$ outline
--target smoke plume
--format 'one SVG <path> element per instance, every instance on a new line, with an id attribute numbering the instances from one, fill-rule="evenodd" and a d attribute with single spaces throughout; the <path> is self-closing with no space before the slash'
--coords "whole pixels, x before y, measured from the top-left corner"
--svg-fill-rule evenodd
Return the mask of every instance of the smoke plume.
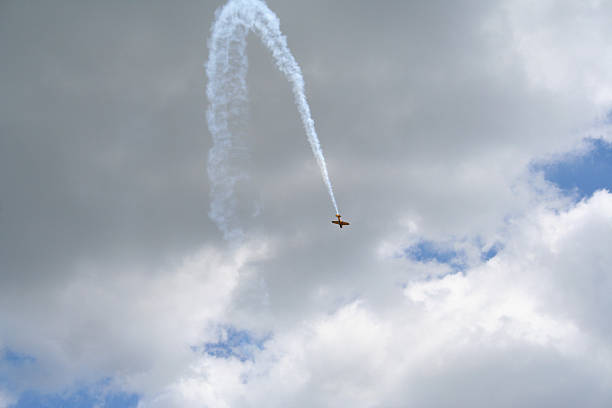
<path id="1" fill-rule="evenodd" d="M 301 70 L 287 45 L 286 37 L 281 33 L 279 19 L 262 0 L 229 0 L 227 4 L 217 11 L 209 43 L 209 57 L 206 67 L 208 79 L 207 95 L 209 102 L 207 116 L 209 129 L 213 138 L 213 145 L 209 153 L 208 170 L 211 186 L 212 201 L 209 215 L 217 224 L 228 241 L 238 238 L 243 234 L 234 220 L 236 203 L 233 195 L 236 183 L 243 177 L 241 170 L 230 165 L 228 160 L 236 143 L 235 135 L 236 129 L 232 129 L 233 123 L 244 117 L 248 95 L 246 81 L 248 62 L 246 54 L 246 37 L 250 31 L 256 33 L 271 52 L 277 67 L 286 77 L 291 84 L 295 102 L 303 123 L 307 137 L 327 188 L 336 213 L 338 209 L 324 158 L 304 90 L 304 81 Z"/>

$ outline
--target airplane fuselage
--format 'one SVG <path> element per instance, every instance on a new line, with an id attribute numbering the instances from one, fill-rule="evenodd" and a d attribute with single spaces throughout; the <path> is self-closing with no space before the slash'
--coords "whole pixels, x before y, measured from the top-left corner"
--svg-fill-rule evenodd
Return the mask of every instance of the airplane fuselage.
<path id="1" fill-rule="evenodd" d="M 341 228 L 343 228 L 344 225 L 350 225 L 349 223 L 341 220 L 341 216 L 340 214 L 336 214 L 336 216 L 338 219 L 337 221 L 333 220 L 332 223 L 336 224 Z"/>

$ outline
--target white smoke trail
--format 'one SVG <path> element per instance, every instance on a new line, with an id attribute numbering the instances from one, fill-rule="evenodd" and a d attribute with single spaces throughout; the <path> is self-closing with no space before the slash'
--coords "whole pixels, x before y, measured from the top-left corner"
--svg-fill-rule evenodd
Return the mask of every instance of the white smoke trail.
<path id="1" fill-rule="evenodd" d="M 337 214 L 338 209 L 324 158 L 311 115 L 304 91 L 304 81 L 300 68 L 287 45 L 286 37 L 281 33 L 279 19 L 262 0 L 229 0 L 227 4 L 217 11 L 209 44 L 209 57 L 206 67 L 208 79 L 207 95 L 210 103 L 207 114 L 208 126 L 213 138 L 213 146 L 209 153 L 208 171 L 211 184 L 212 201 L 210 215 L 222 231 L 226 239 L 232 240 L 243 234 L 239 228 L 233 225 L 235 203 L 233 199 L 234 186 L 243 176 L 239 170 L 231 168 L 228 161 L 235 140 L 230 129 L 231 123 L 243 115 L 247 99 L 246 77 L 248 64 L 246 53 L 246 37 L 250 30 L 255 32 L 271 52 L 278 68 L 286 77 L 291 84 L 296 104 L 308 139 Z"/>

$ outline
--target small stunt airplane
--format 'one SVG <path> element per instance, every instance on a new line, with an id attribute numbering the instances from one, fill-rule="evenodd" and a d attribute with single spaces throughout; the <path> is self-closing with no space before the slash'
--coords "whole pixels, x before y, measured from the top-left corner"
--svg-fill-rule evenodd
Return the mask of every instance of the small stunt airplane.
<path id="1" fill-rule="evenodd" d="M 338 218 L 337 222 L 336 220 L 330 221 L 335 224 L 336 224 L 341 228 L 345 225 L 350 225 L 350 223 L 341 220 L 341 216 L 340 214 L 336 214 L 337 219 Z"/>

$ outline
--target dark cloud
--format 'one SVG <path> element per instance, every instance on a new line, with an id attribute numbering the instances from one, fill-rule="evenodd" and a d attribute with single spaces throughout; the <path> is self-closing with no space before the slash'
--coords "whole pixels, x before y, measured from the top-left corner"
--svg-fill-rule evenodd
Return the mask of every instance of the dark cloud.
<path id="1" fill-rule="evenodd" d="M 193 2 L 178 8 L 160 3 L 141 5 L 112 2 L 104 3 L 61 3 L 10 3 L 4 6 L 2 30 L 3 73 L 2 124 L 1 154 L 2 178 L 2 226 L 0 238 L 4 273 L 20 275 L 28 270 L 37 275 L 43 269 L 70 268 L 76 259 L 89 258 L 156 264 L 171 254 L 190 251 L 217 233 L 207 218 L 207 198 L 206 155 L 209 144 L 203 113 L 205 107 L 202 64 L 205 58 L 206 23 L 212 18 L 212 10 L 204 4 Z"/>

